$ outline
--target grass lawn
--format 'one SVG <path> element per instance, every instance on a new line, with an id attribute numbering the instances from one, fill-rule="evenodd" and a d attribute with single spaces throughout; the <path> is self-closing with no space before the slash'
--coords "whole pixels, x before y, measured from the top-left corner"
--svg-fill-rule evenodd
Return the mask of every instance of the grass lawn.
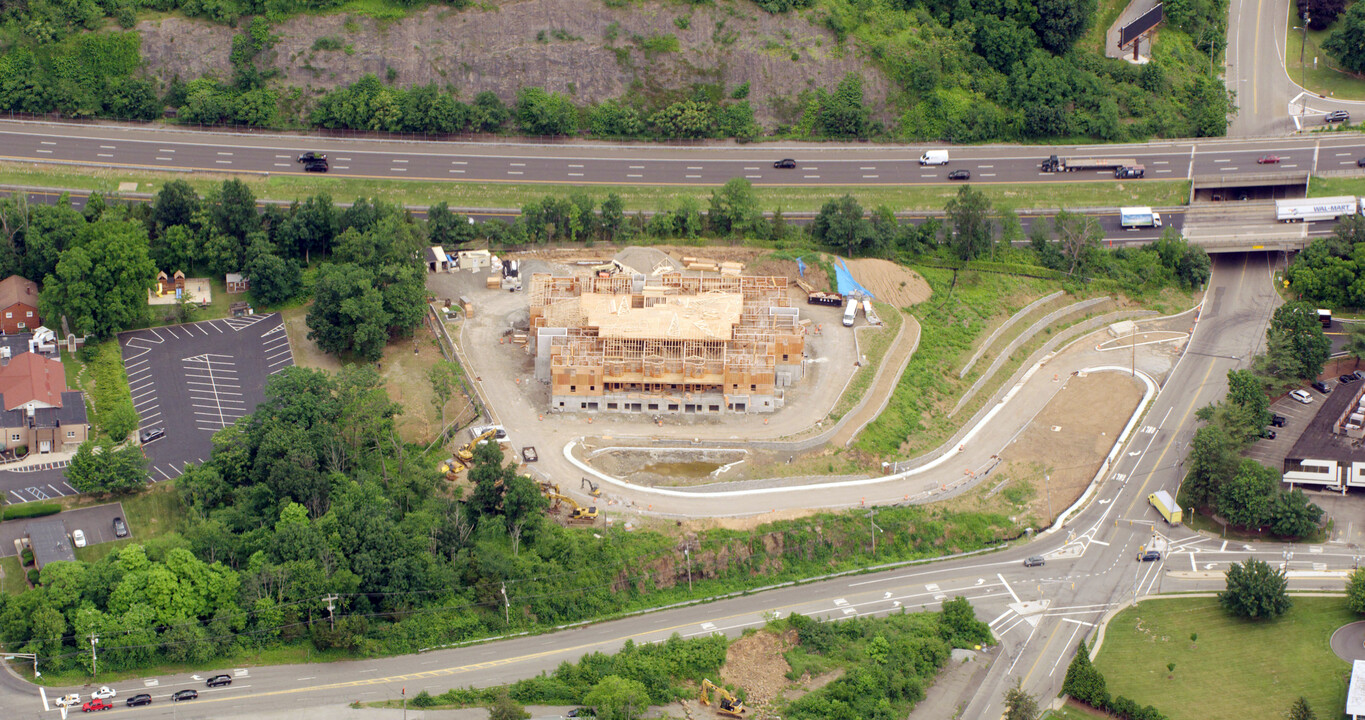
<path id="1" fill-rule="evenodd" d="M 1289 6 L 1289 31 L 1286 38 L 1285 65 L 1289 77 L 1296 83 L 1301 83 L 1307 89 L 1318 94 L 1346 100 L 1365 100 L 1365 82 L 1343 71 L 1332 69 L 1329 64 L 1337 64 L 1321 48 L 1326 39 L 1339 26 L 1339 22 L 1325 30 L 1307 32 L 1307 47 L 1304 46 L 1304 34 L 1301 29 L 1302 23 L 1296 13 L 1296 7 L 1292 2 Z M 1314 117 L 1307 120 L 1310 125 L 1322 124 L 1320 117 Z"/>
<path id="2" fill-rule="evenodd" d="M 867 358 L 867 362 L 858 368 L 846 391 L 840 398 L 829 416 L 833 422 L 841 418 L 859 402 L 871 384 L 892 342 L 896 337 L 905 319 L 900 310 L 886 303 L 875 302 L 876 312 L 883 321 L 883 326 L 880 330 L 873 332 L 864 331 L 860 338 L 863 355 Z"/>
<path id="3" fill-rule="evenodd" d="M 1338 177 L 1324 178 L 1312 177 L 1311 184 L 1313 197 L 1323 197 L 1347 195 L 1353 195 L 1360 196 L 1365 195 L 1365 177 Z"/>
<path id="4" fill-rule="evenodd" d="M 174 480 L 156 484 L 133 496 L 121 499 L 134 539 L 144 541 L 168 533 L 180 531 L 183 526 L 184 508 L 176 489 Z"/>
<path id="5" fill-rule="evenodd" d="M 11 556 L 0 558 L 0 572 L 3 572 L 3 579 L 0 583 L 3 587 L 3 592 L 12 595 L 17 595 L 28 589 L 24 576 L 24 572 L 18 557 Z"/>
<path id="6" fill-rule="evenodd" d="M 1344 705 L 1351 666 L 1334 655 L 1327 642 L 1337 628 L 1360 618 L 1346 609 L 1343 598 L 1294 598 L 1294 608 L 1275 622 L 1251 622 L 1233 618 L 1222 610 L 1216 598 L 1152 599 L 1119 614 L 1109 625 L 1096 665 L 1105 675 L 1111 695 L 1124 695 L 1143 705 L 1151 704 L 1172 720 L 1234 720 L 1279 717 L 1299 695 L 1306 697 L 1320 718 L 1338 717 Z M 1176 670 L 1169 672 L 1166 664 L 1174 662 Z M 1191 642 L 1191 633 L 1198 633 L 1197 641 Z"/>
<path id="7" fill-rule="evenodd" d="M 580 190 L 600 200 L 613 191 L 622 197 L 628 211 L 674 208 L 683 197 L 697 198 L 705 206 L 711 196 L 712 186 L 594 186 L 587 188 L 549 184 L 462 183 L 439 181 L 303 176 L 265 176 L 249 174 L 195 173 L 191 175 L 150 171 L 90 168 L 6 162 L 0 163 L 0 184 L 93 190 L 115 195 L 120 182 L 138 182 L 138 193 L 155 193 L 166 180 L 183 179 L 202 194 L 231 176 L 246 183 L 260 200 L 294 201 L 327 191 L 339 203 L 363 197 L 422 207 L 445 199 L 452 207 L 469 208 L 511 209 L 547 194 L 566 194 Z M 1145 180 L 1139 183 L 1081 182 L 974 183 L 998 207 L 1017 208 L 1096 207 L 1125 205 L 1184 206 L 1189 192 L 1188 182 Z M 807 187 L 757 186 L 755 190 L 761 210 L 780 208 L 784 211 L 818 211 L 827 200 L 849 193 L 868 209 L 886 205 L 898 210 L 939 210 L 957 193 L 957 185 L 871 187 Z"/>

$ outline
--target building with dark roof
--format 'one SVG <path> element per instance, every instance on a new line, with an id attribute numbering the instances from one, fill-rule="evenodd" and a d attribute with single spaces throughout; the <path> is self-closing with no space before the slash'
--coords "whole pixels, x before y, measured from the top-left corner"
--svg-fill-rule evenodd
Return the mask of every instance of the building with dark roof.
<path id="1" fill-rule="evenodd" d="M 36 353 L 23 353 L 13 357 L 0 348 L 0 447 L 8 451 L 24 445 L 32 452 L 45 453 L 74 449 L 88 437 L 88 421 L 82 392 L 67 390 L 64 368 L 60 362 Z"/>
<path id="2" fill-rule="evenodd" d="M 29 547 L 33 551 L 36 567 L 40 570 L 50 562 L 63 561 L 75 561 L 74 551 L 63 522 L 59 520 L 33 520 L 26 525 L 26 532 L 29 542 Z"/>
<path id="3" fill-rule="evenodd" d="M 1360 423 L 1352 420 L 1365 400 L 1365 383 L 1337 386 L 1325 397 L 1305 429 L 1284 460 L 1282 480 L 1293 485 L 1311 485 L 1343 490 L 1347 487 L 1365 487 L 1365 448 L 1362 443 Z"/>

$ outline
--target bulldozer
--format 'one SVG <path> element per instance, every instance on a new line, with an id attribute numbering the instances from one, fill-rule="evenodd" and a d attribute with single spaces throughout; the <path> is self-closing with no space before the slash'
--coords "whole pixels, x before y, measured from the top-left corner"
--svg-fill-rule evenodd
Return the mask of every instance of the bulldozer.
<path id="1" fill-rule="evenodd" d="M 557 509 L 560 503 L 564 502 L 573 508 L 567 518 L 572 522 L 595 522 L 598 512 L 596 507 L 584 507 L 579 505 L 572 498 L 561 493 L 558 485 L 545 482 L 539 483 L 541 492 L 552 503 L 551 510 Z"/>
<path id="2" fill-rule="evenodd" d="M 449 458 L 439 466 L 439 470 L 443 473 L 446 480 L 451 481 L 458 480 L 462 471 L 472 465 L 473 451 L 480 443 L 493 438 L 496 434 L 496 430 L 489 430 L 480 435 L 467 444 L 460 447 L 455 453 L 453 457 Z"/>
<path id="3" fill-rule="evenodd" d="M 708 679 L 704 679 L 701 687 L 699 700 L 704 705 L 710 705 L 710 695 L 714 693 L 717 703 L 717 712 L 720 716 L 735 718 L 746 718 L 747 710 L 742 701 L 738 700 L 729 692 L 723 688 L 716 685 Z"/>

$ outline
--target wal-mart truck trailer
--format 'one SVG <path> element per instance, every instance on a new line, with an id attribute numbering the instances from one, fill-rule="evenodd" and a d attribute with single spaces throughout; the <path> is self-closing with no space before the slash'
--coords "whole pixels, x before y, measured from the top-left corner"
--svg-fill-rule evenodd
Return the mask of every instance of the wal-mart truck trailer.
<path id="1" fill-rule="evenodd" d="M 1281 222 L 1304 222 L 1334 220 L 1344 215 L 1352 215 L 1360 212 L 1360 201 L 1355 197 L 1349 196 L 1318 198 L 1276 200 L 1276 219 Z"/>

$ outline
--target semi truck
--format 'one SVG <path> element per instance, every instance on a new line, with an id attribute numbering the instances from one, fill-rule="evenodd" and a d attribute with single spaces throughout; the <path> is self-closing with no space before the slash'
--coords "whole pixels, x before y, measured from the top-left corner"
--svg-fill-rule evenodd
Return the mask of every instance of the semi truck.
<path id="1" fill-rule="evenodd" d="M 1120 207 L 1120 226 L 1125 229 L 1132 230 L 1149 227 L 1154 228 L 1162 228 L 1162 220 L 1159 213 L 1146 206 L 1139 206 L 1135 207 Z"/>
<path id="2" fill-rule="evenodd" d="M 1056 155 L 1052 155 L 1041 163 L 1041 171 L 1049 173 L 1095 170 L 1100 171 L 1116 171 L 1120 168 L 1137 165 L 1136 160 L 1131 158 L 1062 158 Z"/>
<path id="3" fill-rule="evenodd" d="M 1339 216 L 1357 214 L 1360 210 L 1360 203 L 1356 197 L 1350 196 L 1276 200 L 1276 219 L 1281 222 L 1305 222 L 1329 220 L 1336 220 Z"/>
<path id="4" fill-rule="evenodd" d="M 1114 175 L 1116 179 L 1139 179 L 1145 177 L 1145 166 L 1140 165 L 1129 165 L 1121 166 L 1114 171 Z"/>
<path id="5" fill-rule="evenodd" d="M 1159 490 L 1149 495 L 1149 503 L 1158 510 L 1169 525 L 1179 525 L 1182 521 L 1182 510 L 1175 502 L 1173 498 L 1164 490 Z"/>

